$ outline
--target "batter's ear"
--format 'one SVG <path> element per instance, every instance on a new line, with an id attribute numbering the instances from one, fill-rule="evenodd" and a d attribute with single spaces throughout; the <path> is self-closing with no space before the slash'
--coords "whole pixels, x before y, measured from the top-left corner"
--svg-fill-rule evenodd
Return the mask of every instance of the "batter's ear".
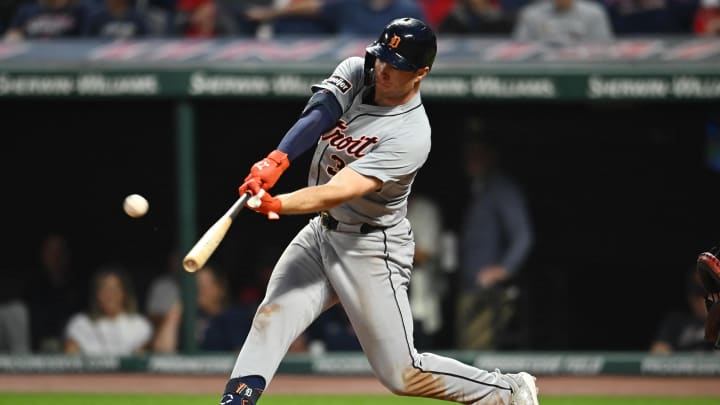
<path id="1" fill-rule="evenodd" d="M 428 75 L 430 68 L 426 66 L 416 71 L 416 78 L 418 81 L 418 82 Z"/>

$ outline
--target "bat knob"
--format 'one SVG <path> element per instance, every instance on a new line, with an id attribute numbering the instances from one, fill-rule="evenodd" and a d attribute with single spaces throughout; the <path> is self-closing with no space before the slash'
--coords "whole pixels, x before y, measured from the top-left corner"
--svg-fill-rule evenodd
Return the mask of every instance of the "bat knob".
<path id="1" fill-rule="evenodd" d="M 254 209 L 258 208 L 262 204 L 262 200 L 261 199 L 265 193 L 265 189 L 261 189 L 258 193 L 250 198 L 247 202 L 248 207 Z"/>

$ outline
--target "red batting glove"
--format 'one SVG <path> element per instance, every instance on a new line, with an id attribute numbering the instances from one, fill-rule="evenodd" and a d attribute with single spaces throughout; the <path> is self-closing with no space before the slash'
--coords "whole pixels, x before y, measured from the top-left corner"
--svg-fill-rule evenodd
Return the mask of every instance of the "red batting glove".
<path id="1" fill-rule="evenodd" d="M 279 219 L 279 213 L 282 208 L 282 204 L 280 200 L 274 197 L 264 190 L 265 189 L 260 188 L 254 180 L 250 180 L 244 184 L 248 187 L 253 195 L 246 203 L 247 207 L 257 212 L 267 215 L 268 219 L 273 219 L 271 220 Z"/>
<path id="2" fill-rule="evenodd" d="M 242 195 L 249 190 L 245 185 L 253 179 L 263 190 L 268 190 L 274 186 L 280 177 L 290 164 L 287 154 L 277 149 L 269 153 L 268 156 L 253 165 L 248 176 L 244 179 L 245 183 L 238 188 L 239 194 Z"/>

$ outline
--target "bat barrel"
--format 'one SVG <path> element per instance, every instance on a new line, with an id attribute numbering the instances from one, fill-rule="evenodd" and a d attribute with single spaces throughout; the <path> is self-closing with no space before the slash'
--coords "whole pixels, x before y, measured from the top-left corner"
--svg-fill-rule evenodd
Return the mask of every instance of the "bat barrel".
<path id="1" fill-rule="evenodd" d="M 208 259 L 214 252 L 226 234 L 231 224 L 251 194 L 247 193 L 237 199 L 231 207 L 216 223 L 212 225 L 196 243 L 183 259 L 183 268 L 188 272 L 195 272 L 204 266 Z"/>

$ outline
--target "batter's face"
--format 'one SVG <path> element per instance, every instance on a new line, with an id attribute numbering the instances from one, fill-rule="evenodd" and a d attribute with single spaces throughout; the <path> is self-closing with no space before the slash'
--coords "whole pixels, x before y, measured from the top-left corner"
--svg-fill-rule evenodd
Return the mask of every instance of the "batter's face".
<path id="1" fill-rule="evenodd" d="M 374 65 L 375 79 L 375 102 L 381 106 L 393 106 L 407 103 L 419 90 L 421 80 L 426 76 L 429 71 L 428 66 L 415 71 L 408 71 L 400 70 L 385 62 L 377 58 Z"/>

